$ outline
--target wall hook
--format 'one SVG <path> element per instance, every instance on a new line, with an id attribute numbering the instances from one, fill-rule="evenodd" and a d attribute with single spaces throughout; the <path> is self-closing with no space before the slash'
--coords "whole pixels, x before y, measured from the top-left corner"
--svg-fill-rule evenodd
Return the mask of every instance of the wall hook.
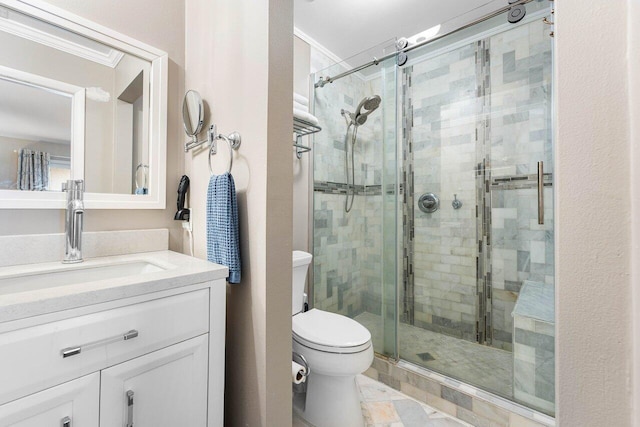
<path id="1" fill-rule="evenodd" d="M 457 210 L 461 208 L 463 204 L 460 200 L 457 199 L 457 194 L 454 194 L 454 199 L 452 202 L 452 207 Z"/>

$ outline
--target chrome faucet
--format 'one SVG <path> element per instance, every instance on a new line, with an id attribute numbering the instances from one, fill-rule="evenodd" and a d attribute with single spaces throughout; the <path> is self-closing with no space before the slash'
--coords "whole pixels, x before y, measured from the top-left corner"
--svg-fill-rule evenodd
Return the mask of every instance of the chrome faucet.
<path id="1" fill-rule="evenodd" d="M 83 261 L 81 247 L 84 210 L 83 196 L 84 188 L 84 184 L 83 180 L 69 180 L 63 184 L 61 189 L 67 193 L 65 225 L 65 256 L 62 263 L 78 263 Z"/>

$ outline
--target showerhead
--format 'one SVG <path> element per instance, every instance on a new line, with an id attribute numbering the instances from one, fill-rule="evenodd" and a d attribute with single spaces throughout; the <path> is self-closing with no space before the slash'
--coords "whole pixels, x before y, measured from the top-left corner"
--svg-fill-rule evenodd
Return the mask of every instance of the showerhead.
<path id="1" fill-rule="evenodd" d="M 362 101 L 362 106 L 363 106 L 365 110 L 372 111 L 378 108 L 381 102 L 381 99 L 379 95 L 374 95 L 374 96 L 366 98 Z"/>
<path id="2" fill-rule="evenodd" d="M 376 110 L 380 105 L 381 101 L 381 97 L 378 95 L 374 95 L 370 97 L 365 97 L 359 104 L 356 110 L 356 114 L 351 114 L 351 118 L 353 122 L 356 126 L 360 126 L 366 122 L 369 114 Z M 362 110 L 366 110 L 363 112 Z"/>

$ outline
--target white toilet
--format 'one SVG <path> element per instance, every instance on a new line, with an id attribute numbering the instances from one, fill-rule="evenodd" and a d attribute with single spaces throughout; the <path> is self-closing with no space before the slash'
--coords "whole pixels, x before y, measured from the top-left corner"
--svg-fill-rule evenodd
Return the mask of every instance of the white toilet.
<path id="1" fill-rule="evenodd" d="M 370 332 L 366 328 L 356 321 L 344 316 L 316 309 L 304 312 L 304 289 L 307 270 L 312 258 L 311 254 L 300 251 L 293 251 L 292 309 L 293 351 L 305 357 L 310 369 L 310 374 L 307 379 L 306 403 L 302 409 L 294 398 L 294 410 L 298 411 L 305 420 L 317 427 L 363 427 L 364 423 L 355 376 L 365 371 L 371 365 L 374 355 Z"/>

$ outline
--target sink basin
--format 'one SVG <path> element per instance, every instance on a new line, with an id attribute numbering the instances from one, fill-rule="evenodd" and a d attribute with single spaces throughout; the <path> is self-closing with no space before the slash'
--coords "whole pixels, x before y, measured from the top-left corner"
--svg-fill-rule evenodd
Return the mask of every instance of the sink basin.
<path id="1" fill-rule="evenodd" d="M 124 263 L 95 265 L 79 264 L 75 266 L 62 269 L 51 270 L 31 273 L 2 278 L 0 278 L 0 295 L 38 290 L 54 287 L 101 280 L 121 278 L 127 276 L 151 273 L 166 270 L 164 268 L 152 263 L 146 261 L 138 260 Z"/>

